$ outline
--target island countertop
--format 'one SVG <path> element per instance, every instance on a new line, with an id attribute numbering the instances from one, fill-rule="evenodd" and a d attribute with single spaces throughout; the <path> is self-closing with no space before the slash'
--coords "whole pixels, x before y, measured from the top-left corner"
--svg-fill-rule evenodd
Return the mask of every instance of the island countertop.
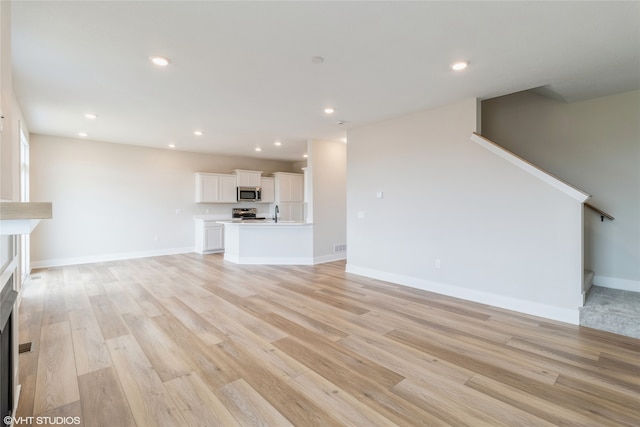
<path id="1" fill-rule="evenodd" d="M 254 227 L 260 227 L 265 226 L 269 227 L 278 226 L 310 226 L 313 224 L 309 222 L 283 221 L 276 222 L 272 220 L 223 220 L 219 221 L 215 221 L 218 223 L 231 226 Z"/>

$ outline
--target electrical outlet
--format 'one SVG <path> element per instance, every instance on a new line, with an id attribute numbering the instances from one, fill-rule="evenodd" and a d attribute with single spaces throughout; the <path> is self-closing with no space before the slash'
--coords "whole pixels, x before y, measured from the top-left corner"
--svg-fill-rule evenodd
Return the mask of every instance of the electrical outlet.
<path id="1" fill-rule="evenodd" d="M 159 237 L 160 236 L 156 235 L 154 237 L 154 243 L 157 243 L 159 239 Z"/>
<path id="2" fill-rule="evenodd" d="M 436 259 L 435 262 L 435 268 L 439 269 L 440 267 L 441 269 L 441 261 L 440 259 Z"/>

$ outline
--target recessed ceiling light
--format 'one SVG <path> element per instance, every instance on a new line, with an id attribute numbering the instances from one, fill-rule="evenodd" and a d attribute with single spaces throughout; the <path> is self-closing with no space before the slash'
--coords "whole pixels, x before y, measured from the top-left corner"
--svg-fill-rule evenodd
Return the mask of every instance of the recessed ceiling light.
<path id="1" fill-rule="evenodd" d="M 333 114 L 335 112 L 334 108 L 328 107 L 329 108 L 325 108 L 324 111 L 327 114 Z"/>
<path id="2" fill-rule="evenodd" d="M 311 58 L 311 63 L 316 64 L 320 64 L 324 62 L 324 58 L 320 56 L 315 56 Z"/>
<path id="3" fill-rule="evenodd" d="M 78 136 L 83 137 L 87 137 L 88 135 L 88 134 L 84 132 L 80 132 L 79 131 Z"/>
<path id="4" fill-rule="evenodd" d="M 195 133 L 193 134 L 197 136 L 201 136 L 203 135 L 203 131 L 199 130 L 196 130 L 192 133 Z"/>
<path id="5" fill-rule="evenodd" d="M 255 150 L 257 152 L 259 152 L 263 150 L 259 147 L 256 147 Z"/>
<path id="6" fill-rule="evenodd" d="M 86 113 L 85 116 L 86 118 L 91 119 L 92 119 L 92 120 L 97 118 L 97 115 L 93 113 Z"/>
<path id="7" fill-rule="evenodd" d="M 153 63 L 158 66 L 163 67 L 168 66 L 171 62 L 170 58 L 159 56 L 154 56 L 150 58 Z"/>
<path id="8" fill-rule="evenodd" d="M 455 63 L 450 67 L 454 70 L 457 71 L 459 71 L 465 69 L 469 64 L 469 62 L 467 61 L 460 61 Z"/>
<path id="9" fill-rule="evenodd" d="M 276 146 L 280 146 L 282 145 L 281 141 L 275 141 L 274 144 Z"/>
<path id="10" fill-rule="evenodd" d="M 177 146 L 174 144 L 168 144 L 168 147 L 172 149 L 173 149 Z"/>
<path id="11" fill-rule="evenodd" d="M 304 159 L 305 158 L 308 158 L 308 154 L 304 153 L 306 154 L 303 154 Z"/>

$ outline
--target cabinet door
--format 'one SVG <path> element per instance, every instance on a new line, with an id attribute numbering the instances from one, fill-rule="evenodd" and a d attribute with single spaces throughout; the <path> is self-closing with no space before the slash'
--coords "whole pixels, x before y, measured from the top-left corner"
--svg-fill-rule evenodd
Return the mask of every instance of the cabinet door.
<path id="1" fill-rule="evenodd" d="M 196 173 L 196 203 L 237 203 L 236 188 L 236 175 Z"/>
<path id="2" fill-rule="evenodd" d="M 261 183 L 262 190 L 261 201 L 263 203 L 273 203 L 275 199 L 275 182 L 274 178 L 262 178 Z"/>
<path id="3" fill-rule="evenodd" d="M 252 171 L 238 170 L 234 170 L 237 177 L 237 186 L 257 187 L 261 185 L 261 177 L 262 171 Z"/>
<path id="4" fill-rule="evenodd" d="M 280 204 L 279 207 L 279 213 L 278 220 L 281 221 L 285 222 L 287 221 L 291 221 L 291 212 L 290 208 L 288 204 Z"/>
<path id="5" fill-rule="evenodd" d="M 276 202 L 282 203 L 283 202 L 289 202 L 291 198 L 291 179 L 289 175 L 285 174 L 278 174 L 276 178 Z"/>
<path id="6" fill-rule="evenodd" d="M 219 197 L 218 202 L 225 203 L 237 203 L 236 177 L 233 175 L 219 175 Z"/>
<path id="7" fill-rule="evenodd" d="M 304 222 L 304 203 L 286 203 L 279 206 L 280 211 L 279 220 L 284 221 Z"/>
<path id="8" fill-rule="evenodd" d="M 296 203 L 291 205 L 291 221 L 299 222 L 303 222 L 304 220 L 304 204 L 302 203 Z"/>
<path id="9" fill-rule="evenodd" d="M 214 226 L 208 226 L 204 228 L 204 251 L 220 250 L 224 249 L 224 226 L 218 225 Z"/>
<path id="10" fill-rule="evenodd" d="M 292 175 L 290 181 L 290 200 L 288 201 L 295 202 L 304 202 L 304 179 L 303 175 Z"/>
<path id="11" fill-rule="evenodd" d="M 275 201 L 278 203 L 297 202 L 304 202 L 304 177 L 302 174 L 288 173 L 277 173 L 274 174 L 276 181 L 275 185 L 276 189 Z"/>
<path id="12" fill-rule="evenodd" d="M 208 203 L 217 202 L 219 198 L 219 177 L 216 175 L 196 174 L 196 202 L 203 203 Z"/>

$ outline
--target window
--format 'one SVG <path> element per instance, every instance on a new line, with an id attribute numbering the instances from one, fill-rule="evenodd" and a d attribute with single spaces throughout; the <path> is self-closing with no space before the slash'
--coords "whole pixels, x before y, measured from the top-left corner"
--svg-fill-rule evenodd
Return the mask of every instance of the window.
<path id="1" fill-rule="evenodd" d="M 20 202 L 29 202 L 29 142 L 21 125 L 20 127 Z M 22 283 L 26 279 L 30 272 L 30 234 L 24 234 L 20 236 L 21 266 Z"/>

